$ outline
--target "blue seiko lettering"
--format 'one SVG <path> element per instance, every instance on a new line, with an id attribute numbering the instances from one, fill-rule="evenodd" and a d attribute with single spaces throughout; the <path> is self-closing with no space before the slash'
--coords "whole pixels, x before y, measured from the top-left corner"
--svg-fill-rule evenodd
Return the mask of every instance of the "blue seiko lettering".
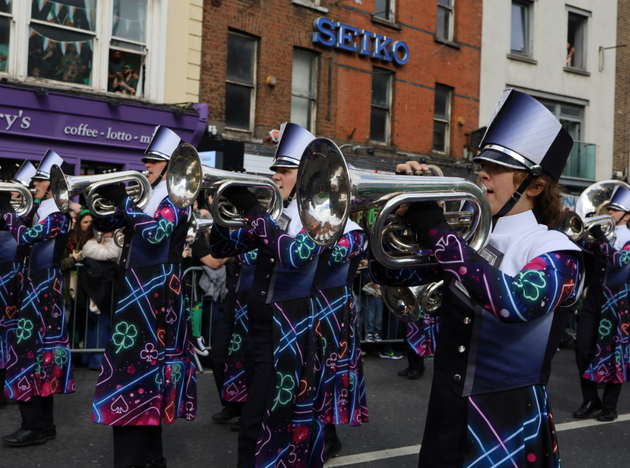
<path id="1" fill-rule="evenodd" d="M 359 54 L 369 56 L 370 54 L 370 45 L 371 39 L 375 38 L 375 34 L 371 32 L 365 30 L 361 30 L 359 34 L 360 38 L 360 45 Z"/>
<path id="2" fill-rule="evenodd" d="M 374 58 L 378 58 L 384 61 L 393 61 L 389 54 L 387 47 L 391 42 L 390 38 L 376 34 L 375 34 L 373 50 L 371 56 Z"/>
<path id="3" fill-rule="evenodd" d="M 323 17 L 318 17 L 314 22 L 314 28 L 316 32 L 314 32 L 312 38 L 312 42 L 321 44 L 324 46 L 330 47 L 334 46 L 336 41 L 335 32 L 335 25 L 332 21 L 328 19 Z"/>
<path id="4" fill-rule="evenodd" d="M 359 32 L 358 28 L 357 28 L 337 22 L 335 25 L 337 28 L 337 42 L 335 46 L 338 48 L 352 52 L 357 52 L 358 48 L 358 44 L 353 42 L 355 36 L 357 36 Z"/>
<path id="5" fill-rule="evenodd" d="M 409 51 L 408 47 L 405 42 L 400 41 L 396 41 L 392 43 L 391 50 L 392 57 L 394 61 L 399 65 L 404 65 L 408 62 L 409 58 Z M 403 53 L 399 57 L 399 51 Z"/>

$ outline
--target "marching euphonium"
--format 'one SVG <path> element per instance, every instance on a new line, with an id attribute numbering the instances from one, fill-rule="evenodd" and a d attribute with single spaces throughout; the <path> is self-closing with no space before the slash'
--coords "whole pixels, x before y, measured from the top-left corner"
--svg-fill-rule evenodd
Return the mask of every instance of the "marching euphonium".
<path id="1" fill-rule="evenodd" d="M 416 243 L 409 249 L 386 251 L 382 244 L 393 229 L 385 228 L 391 217 L 402 204 L 428 200 L 443 201 L 468 200 L 471 204 L 474 213 L 446 212 L 445 216 L 472 248 L 479 251 L 485 244 L 491 228 L 491 210 L 482 189 L 472 182 L 462 178 L 440 177 L 406 177 L 380 174 L 348 168 L 342 153 L 333 141 L 320 137 L 309 144 L 300 162 L 296 185 L 296 196 L 300 216 L 306 232 L 317 244 L 325 246 L 336 242 L 341 236 L 350 213 L 375 208 L 381 208 L 370 233 L 370 245 L 376 261 L 389 268 L 404 268 L 437 263 L 432 256 L 417 252 L 426 249 Z M 410 225 L 400 224 L 395 230 L 411 230 Z M 465 227 L 461 230 L 463 220 L 468 220 Z M 402 218 L 393 218 L 398 222 Z"/>
<path id="2" fill-rule="evenodd" d="M 53 165 L 50 171 L 50 186 L 53 197 L 60 211 L 64 213 L 68 212 L 71 198 L 87 191 L 86 202 L 88 208 L 95 217 L 106 217 L 118 213 L 118 208 L 98 194 L 98 188 L 108 184 L 131 182 L 135 184 L 126 187 L 127 195 L 131 197 L 138 208 L 142 209 L 149 203 L 151 192 L 151 185 L 145 175 L 136 171 L 126 171 L 94 175 L 78 176 L 66 176 L 58 165 Z"/>
<path id="3" fill-rule="evenodd" d="M 11 204 L 19 217 L 25 216 L 27 214 L 31 211 L 33 204 L 33 197 L 30 190 L 19 182 L 11 181 L 13 182 L 0 182 L 0 192 L 18 192 L 21 196 L 11 199 Z"/>
<path id="4" fill-rule="evenodd" d="M 193 243 L 197 235 L 197 234 L 209 231 L 214 223 L 213 219 L 200 218 L 196 215 L 193 215 L 187 232 L 186 241 L 189 243 Z"/>
<path id="5" fill-rule="evenodd" d="M 211 209 L 212 218 L 219 224 L 226 227 L 240 228 L 248 225 L 242 213 L 238 213 L 235 207 L 221 198 L 224 191 L 228 188 L 234 186 L 243 186 L 248 188 L 258 197 L 261 204 L 274 220 L 278 220 L 282 212 L 282 195 L 277 185 L 269 178 L 262 176 L 226 171 L 203 165 L 196 149 L 188 144 L 182 144 L 172 153 L 167 172 L 167 187 L 169 195 L 174 204 L 180 208 L 190 207 L 201 191 L 207 189 L 217 189 Z"/>
<path id="6" fill-rule="evenodd" d="M 614 239 L 615 231 L 615 223 L 612 217 L 607 214 L 607 210 L 609 202 L 616 187 L 620 186 L 630 190 L 630 185 L 618 180 L 607 180 L 594 183 L 586 188 L 578 198 L 575 212 L 582 220 L 584 224 L 584 232 L 583 237 L 586 241 L 591 242 L 595 240 L 590 233 L 590 229 L 596 225 L 600 226 L 606 237 L 610 240 Z"/>
<path id="7" fill-rule="evenodd" d="M 411 323 L 415 322 L 425 314 L 436 315 L 441 306 L 442 300 L 442 292 L 443 280 L 431 283 L 425 285 L 408 287 L 401 286 L 397 287 L 381 287 L 383 303 L 397 318 L 406 323 Z"/>

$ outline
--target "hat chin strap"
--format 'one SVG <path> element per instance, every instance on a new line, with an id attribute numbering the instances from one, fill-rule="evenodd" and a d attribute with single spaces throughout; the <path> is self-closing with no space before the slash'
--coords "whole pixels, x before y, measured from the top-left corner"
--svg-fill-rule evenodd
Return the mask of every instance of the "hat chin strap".
<path id="1" fill-rule="evenodd" d="M 286 209 L 292 201 L 296 191 L 296 186 L 294 186 L 287 200 L 283 201 L 283 207 Z"/>
<path id="2" fill-rule="evenodd" d="M 495 220 L 502 217 L 508 213 L 520 199 L 524 193 L 536 177 L 536 175 L 530 173 L 512 195 L 510 199 L 501 209 L 499 212 L 491 217 Z"/>
<path id="3" fill-rule="evenodd" d="M 168 164 L 164 166 L 164 168 L 153 184 L 151 184 L 151 187 L 154 188 L 160 183 L 166 172 L 168 168 Z"/>

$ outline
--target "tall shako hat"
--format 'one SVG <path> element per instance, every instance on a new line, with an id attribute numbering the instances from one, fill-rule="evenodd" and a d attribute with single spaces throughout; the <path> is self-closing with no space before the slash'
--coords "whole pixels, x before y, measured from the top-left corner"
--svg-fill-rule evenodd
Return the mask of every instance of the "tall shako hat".
<path id="1" fill-rule="evenodd" d="M 31 179 L 35 179 L 50 180 L 50 170 L 53 165 L 61 166 L 63 164 L 63 160 L 55 151 L 48 149 L 41 161 L 35 174 Z"/>
<path id="2" fill-rule="evenodd" d="M 559 180 L 573 145 L 573 140 L 552 113 L 537 100 L 526 94 L 507 88 L 502 94 L 495 107 L 493 115 L 480 145 L 482 151 L 473 161 L 488 161 L 518 170 L 524 170 L 529 173 L 504 206 L 492 218 L 500 218 L 510 211 L 535 178 L 540 176 L 545 172 L 555 180 Z"/>
<path id="3" fill-rule="evenodd" d="M 160 161 L 169 161 L 173 152 L 182 142 L 181 138 L 173 131 L 166 127 L 160 125 L 156 126 L 154 134 L 148 146 L 142 159 L 142 163 L 149 160 Z"/>
<path id="4" fill-rule="evenodd" d="M 544 169 L 554 180 L 559 180 L 573 145 L 573 140 L 554 115 L 541 103 L 529 95 L 507 88 L 501 96 L 495 107 L 493 115 L 480 145 L 482 151 L 473 161 L 485 160 L 516 169 L 527 170 L 535 176 L 541 175 Z"/>
<path id="5" fill-rule="evenodd" d="M 612 209 L 626 212 L 630 212 L 630 190 L 622 186 L 616 186 L 613 191 L 611 197 L 610 202 L 607 207 Z"/>
<path id="6" fill-rule="evenodd" d="M 35 176 L 37 170 L 31 162 L 27 160 L 25 160 L 17 172 L 13 180 L 20 183 L 26 187 L 29 187 L 31 181 Z"/>
<path id="7" fill-rule="evenodd" d="M 300 160 L 304 151 L 310 142 L 314 140 L 315 136 L 299 125 L 291 123 L 284 123 L 281 127 L 281 131 L 278 145 L 274 159 L 270 168 L 271 171 L 281 167 L 292 168 L 298 168 Z"/>

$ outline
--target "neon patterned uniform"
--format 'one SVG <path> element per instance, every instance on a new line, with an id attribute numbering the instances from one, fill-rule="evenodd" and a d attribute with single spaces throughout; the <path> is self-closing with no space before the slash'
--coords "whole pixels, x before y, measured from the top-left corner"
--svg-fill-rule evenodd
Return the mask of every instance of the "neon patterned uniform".
<path id="1" fill-rule="evenodd" d="M 247 215 L 251 228 L 237 230 L 230 234 L 226 229 L 214 224 L 211 234 L 211 253 L 216 258 L 230 257 L 258 248 L 258 258 L 248 301 L 249 338 L 252 360 L 246 364 L 255 368 L 240 422 L 238 467 L 270 467 L 284 464 L 293 467 L 308 467 L 311 448 L 311 433 L 314 421 L 313 408 L 317 376 L 315 372 L 315 348 L 317 344 L 314 332 L 315 311 L 311 296 L 311 288 L 316 278 L 318 262 L 314 261 L 323 249 L 315 245 L 302 229 L 295 199 L 283 213 L 282 223 L 287 226 L 286 233 L 258 206 Z M 313 436 L 323 438 L 323 432 Z"/>
<path id="2" fill-rule="evenodd" d="M 235 309 L 233 317 L 232 331 L 224 373 L 224 381 L 222 391 L 222 397 L 225 401 L 234 402 L 245 402 L 247 395 L 247 389 L 245 367 L 246 347 L 249 331 L 247 311 L 247 301 L 253 280 L 258 251 L 254 250 L 239 256 L 241 267 L 236 290 Z"/>
<path id="3" fill-rule="evenodd" d="M 600 301 L 594 312 L 598 315 L 597 322 L 597 334 L 594 352 L 591 356 L 592 361 L 581 377 L 596 382 L 602 382 L 620 384 L 630 379 L 630 341 L 629 334 L 630 330 L 629 291 L 628 281 L 630 270 L 630 231 L 625 225 L 616 227 L 615 233 L 616 239 L 612 245 L 603 237 L 595 242 L 593 246 L 608 265 L 605 283 L 601 289 Z M 596 289 L 589 287 L 589 293 Z"/>
<path id="4" fill-rule="evenodd" d="M 435 361 L 435 371 L 419 465 L 423 467 L 550 467 L 559 466 L 555 429 L 545 388 L 549 375 L 551 361 L 566 323 L 554 309 L 565 301 L 580 294 L 579 248 L 560 233 L 538 224 L 532 211 L 499 218 L 484 252 L 492 252 L 497 266 L 493 266 L 450 230 L 445 220 L 428 232 L 430 241 L 444 274 L 445 285 Z M 378 282 L 393 277 L 399 282 L 414 281 L 424 276 L 434 279 L 435 271 L 385 270 L 371 260 L 371 273 Z"/>
<path id="5" fill-rule="evenodd" d="M 369 420 L 367 408 L 363 370 L 358 336 L 355 331 L 357 316 L 352 289 L 352 284 L 360 259 L 360 255 L 367 247 L 366 237 L 361 228 L 354 222 L 348 221 L 344 234 L 334 247 L 326 268 L 317 286 L 316 303 L 319 309 L 319 317 L 323 354 L 321 359 L 322 373 L 316 406 L 325 424 L 343 424 L 358 425 Z"/>
<path id="6" fill-rule="evenodd" d="M 30 401 L 32 396 L 46 397 L 59 393 L 72 393 L 75 389 L 72 371 L 68 333 L 65 321 L 63 289 L 63 279 L 60 266 L 70 227 L 69 216 L 59 212 L 53 199 L 46 199 L 39 204 L 33 227 L 27 227 L 14 212 L 4 212 L 4 219 L 18 245 L 23 246 L 32 245 L 31 252 L 27 267 L 27 279 L 24 285 L 21 301 L 22 306 L 17 315 L 17 326 L 9 335 L 9 357 L 6 363 L 6 377 L 5 396 L 21 401 Z"/>
<path id="7" fill-rule="evenodd" d="M 125 214 L 95 220 L 95 227 L 106 233 L 125 225 L 125 244 L 120 262 L 124 269 L 124 279 L 119 284 L 119 298 L 97 385 L 93 404 L 92 421 L 113 426 L 159 426 L 163 417 L 165 423 L 171 424 L 180 416 L 192 421 L 196 414 L 196 384 L 189 327 L 181 293 L 181 260 L 189 219 L 189 210 L 176 208 L 167 196 L 166 182 L 162 181 L 153 191 L 149 205 L 142 212 L 128 196 L 121 203 Z"/>

